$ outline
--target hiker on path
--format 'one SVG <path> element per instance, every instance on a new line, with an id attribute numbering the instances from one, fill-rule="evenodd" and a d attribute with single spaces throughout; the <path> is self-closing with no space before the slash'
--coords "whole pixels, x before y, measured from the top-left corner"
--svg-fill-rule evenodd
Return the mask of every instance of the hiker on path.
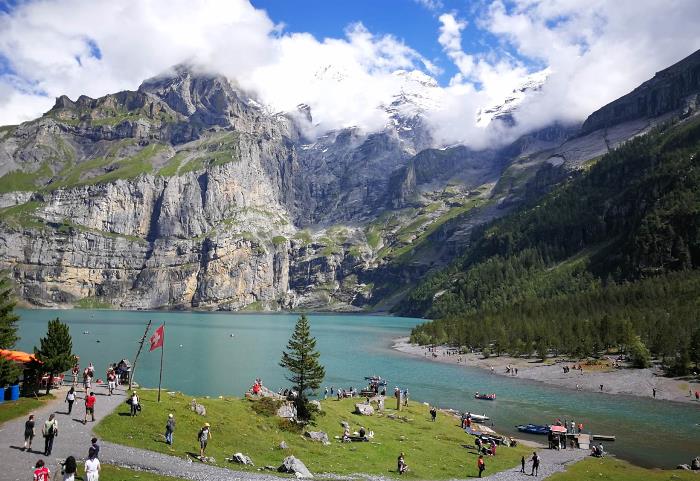
<path id="1" fill-rule="evenodd" d="M 34 415 L 30 415 L 28 419 L 25 423 L 24 436 L 24 442 L 23 451 L 31 451 L 31 446 L 33 439 L 35 435 L 35 426 Z"/>
<path id="2" fill-rule="evenodd" d="M 75 481 L 75 477 L 77 473 L 77 463 L 74 456 L 68 456 L 65 461 L 61 464 L 62 466 L 61 474 L 63 475 L 63 481 Z"/>
<path id="3" fill-rule="evenodd" d="M 96 398 L 93 392 L 90 392 L 88 396 L 86 396 L 85 401 L 85 413 L 84 417 L 83 424 L 86 424 L 88 415 L 90 413 L 91 417 L 93 423 L 95 421 L 94 408 L 95 408 Z"/>
<path id="4" fill-rule="evenodd" d="M 98 439 L 94 436 L 91 440 L 91 446 L 89 449 L 89 453 L 91 451 L 90 450 L 94 450 L 94 456 L 95 458 L 99 458 L 100 447 L 98 443 Z"/>
<path id="5" fill-rule="evenodd" d="M 397 470 L 399 474 L 401 474 L 405 473 L 408 469 L 408 468 L 405 462 L 405 456 L 403 452 L 401 452 L 397 460 Z"/>
<path id="6" fill-rule="evenodd" d="M 540 459 L 536 452 L 533 452 L 533 455 L 531 459 L 532 465 L 531 477 L 532 476 L 537 476 L 538 474 L 538 470 L 540 462 Z"/>
<path id="7" fill-rule="evenodd" d="M 73 403 L 75 402 L 76 397 L 75 392 L 75 388 L 71 387 L 69 391 L 68 391 L 66 395 L 65 402 L 68 403 L 68 410 L 67 414 L 70 415 L 72 412 Z"/>
<path id="8" fill-rule="evenodd" d="M 46 420 L 42 429 L 42 434 L 44 438 L 45 442 L 45 446 L 44 453 L 45 456 L 50 456 L 53 448 L 54 439 L 58 434 L 58 425 L 55 419 L 55 414 L 52 413 L 47 421 Z"/>
<path id="9" fill-rule="evenodd" d="M 210 424 L 206 422 L 200 430 L 198 434 L 198 439 L 200 446 L 200 458 L 203 462 L 205 459 L 205 453 L 208 442 L 212 436 L 210 430 Z"/>
<path id="10" fill-rule="evenodd" d="M 33 481 L 50 481 L 50 472 L 48 468 L 44 465 L 44 461 L 40 458 L 35 465 L 35 469 L 33 473 Z"/>
<path id="11" fill-rule="evenodd" d="M 173 441 L 173 434 L 175 427 L 176 423 L 172 413 L 168 415 L 168 419 L 166 424 L 165 433 L 165 443 L 172 447 Z"/>
<path id="12" fill-rule="evenodd" d="M 478 473 L 478 477 L 480 478 L 482 477 L 482 473 L 485 469 L 485 463 L 483 457 L 483 455 L 479 455 L 478 462 L 477 460 Z"/>
<path id="13" fill-rule="evenodd" d="M 130 413 L 131 417 L 136 416 L 138 410 L 139 404 L 139 398 L 136 392 L 134 390 L 130 399 Z"/>
<path id="14" fill-rule="evenodd" d="M 86 481 L 99 481 L 99 472 L 101 468 L 100 462 L 98 458 L 96 457 L 94 448 L 90 448 L 89 452 L 89 456 L 85 463 Z"/>

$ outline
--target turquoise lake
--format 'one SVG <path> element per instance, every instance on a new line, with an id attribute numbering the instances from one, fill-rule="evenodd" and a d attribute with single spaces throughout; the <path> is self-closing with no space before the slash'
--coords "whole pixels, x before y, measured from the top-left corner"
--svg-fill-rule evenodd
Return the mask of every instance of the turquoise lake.
<path id="1" fill-rule="evenodd" d="M 530 381 L 494 375 L 481 369 L 430 362 L 396 352 L 391 347 L 393 338 L 406 336 L 419 319 L 362 315 L 308 314 L 327 375 L 324 386 L 363 388 L 365 376 L 377 374 L 389 380 L 391 390 L 396 385 L 409 390 L 411 399 L 491 416 L 497 431 L 515 434 L 514 424 L 529 423 L 550 424 L 555 418 L 580 420 L 591 432 L 617 435 L 617 441 L 604 443 L 606 450 L 642 466 L 673 467 L 700 455 L 700 403 L 687 405 L 626 396 L 571 391 Z M 70 326 L 75 353 L 81 357 L 81 367 L 93 361 L 101 378 L 108 364 L 126 357 L 133 362 L 139 340 L 149 319 L 154 320 L 152 329 L 166 322 L 164 386 L 196 396 L 243 395 L 257 376 L 271 389 L 289 386 L 284 377 L 285 371 L 277 365 L 298 316 L 293 314 L 252 314 L 86 310 L 18 310 L 21 317 L 19 349 L 30 351 L 46 331 L 47 320 L 59 317 Z M 147 342 L 137 364 L 136 381 L 145 386 L 157 386 L 160 357 L 159 351 L 149 352 Z M 497 392 L 498 400 L 493 402 L 477 401 L 472 398 L 474 391 Z"/>

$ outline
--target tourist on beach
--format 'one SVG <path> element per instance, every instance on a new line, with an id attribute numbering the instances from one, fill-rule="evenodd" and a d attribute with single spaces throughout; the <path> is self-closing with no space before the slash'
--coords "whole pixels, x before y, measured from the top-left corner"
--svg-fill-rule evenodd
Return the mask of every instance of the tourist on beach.
<path id="1" fill-rule="evenodd" d="M 538 470 L 540 462 L 540 459 L 536 452 L 533 452 L 533 455 L 531 459 L 532 465 L 531 477 L 532 476 L 537 476 L 538 474 Z"/>
<path id="2" fill-rule="evenodd" d="M 99 458 L 100 447 L 98 443 L 98 439 L 94 436 L 91 440 L 91 445 L 90 449 L 95 451 L 94 452 L 94 456 L 95 458 Z"/>
<path id="3" fill-rule="evenodd" d="M 30 415 L 28 419 L 25 423 L 24 436 L 24 442 L 23 451 L 31 451 L 31 446 L 33 439 L 35 435 L 35 426 L 34 415 Z"/>
<path id="4" fill-rule="evenodd" d="M 84 417 L 83 424 L 86 424 L 88 415 L 90 413 L 92 422 L 96 421 L 95 420 L 94 411 L 96 400 L 96 398 L 93 392 L 90 392 L 88 396 L 86 396 L 85 401 L 85 413 Z"/>
<path id="5" fill-rule="evenodd" d="M 137 411 L 139 410 L 139 398 L 136 391 L 133 391 L 130 400 L 130 414 L 132 417 L 137 415 Z"/>
<path id="6" fill-rule="evenodd" d="M 602 384 L 599 385 L 600 391 L 601 392 L 603 392 L 604 385 Z"/>
<path id="7" fill-rule="evenodd" d="M 73 403 L 74 403 L 76 397 L 75 395 L 75 391 L 74 387 L 71 387 L 69 391 L 67 392 L 65 400 L 68 404 L 68 413 L 67 413 L 69 416 L 72 412 Z"/>
<path id="8" fill-rule="evenodd" d="M 210 425 L 209 423 L 205 423 L 203 427 L 200 430 L 198 434 L 198 439 L 200 446 L 200 458 L 203 462 L 205 459 L 205 453 L 208 442 L 211 438 Z"/>
<path id="9" fill-rule="evenodd" d="M 482 477 L 482 473 L 485 469 L 485 463 L 483 457 L 483 455 L 479 455 L 477 463 L 478 471 L 478 477 L 480 478 Z"/>
<path id="10" fill-rule="evenodd" d="M 39 459 L 35 465 L 35 469 L 33 472 L 33 481 L 50 481 L 50 471 L 45 465 L 43 460 Z"/>
<path id="11" fill-rule="evenodd" d="M 405 462 L 404 452 L 401 452 L 397 460 L 397 470 L 399 474 L 401 474 L 405 473 L 408 469 L 407 465 Z"/>
<path id="12" fill-rule="evenodd" d="M 77 473 L 77 464 L 76 460 L 74 456 L 68 456 L 62 464 L 61 462 L 61 473 L 63 476 L 63 481 L 75 481 L 75 477 Z"/>
<path id="13" fill-rule="evenodd" d="M 432 422 L 435 422 L 436 420 L 437 411 L 435 407 L 431 407 L 430 412 Z"/>
<path id="14" fill-rule="evenodd" d="M 45 444 L 44 455 L 47 456 L 51 455 L 54 439 L 58 434 L 58 427 L 57 422 L 55 419 L 55 414 L 51 413 L 47 422 L 46 420 L 42 429 L 42 434 L 45 440 Z"/>
<path id="15" fill-rule="evenodd" d="M 173 442 L 173 435 L 176 423 L 172 413 L 168 415 L 168 419 L 166 423 L 165 434 L 165 440 L 167 445 L 172 446 Z"/>
<path id="16" fill-rule="evenodd" d="M 521 468 L 520 473 L 525 473 L 525 465 L 526 463 L 525 458 L 523 455 L 521 458 Z"/>
<path id="17" fill-rule="evenodd" d="M 101 468 L 99 459 L 96 456 L 95 450 L 90 447 L 88 459 L 85 462 L 86 481 L 99 481 L 99 472 Z"/>

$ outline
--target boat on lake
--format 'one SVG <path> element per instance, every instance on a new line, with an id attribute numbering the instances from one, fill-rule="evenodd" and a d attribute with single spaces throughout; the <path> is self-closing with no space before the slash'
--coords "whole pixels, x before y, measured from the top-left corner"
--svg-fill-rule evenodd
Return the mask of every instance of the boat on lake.
<path id="1" fill-rule="evenodd" d="M 545 425 L 525 424 L 527 425 L 519 425 L 515 426 L 518 431 L 530 434 L 546 435 L 550 433 L 550 428 Z"/>
<path id="2" fill-rule="evenodd" d="M 491 418 L 484 414 L 482 415 L 470 413 L 470 417 L 473 422 L 480 423 L 490 420 L 490 419 Z"/>
<path id="3" fill-rule="evenodd" d="M 481 394 L 477 391 L 474 396 L 475 399 L 486 400 L 488 400 L 492 401 L 496 399 L 496 395 L 495 393 L 487 394 Z"/>
<path id="4" fill-rule="evenodd" d="M 370 385 L 385 386 L 387 385 L 387 380 L 382 378 L 379 376 L 374 375 L 372 376 L 367 376 L 363 379 L 369 381 Z"/>

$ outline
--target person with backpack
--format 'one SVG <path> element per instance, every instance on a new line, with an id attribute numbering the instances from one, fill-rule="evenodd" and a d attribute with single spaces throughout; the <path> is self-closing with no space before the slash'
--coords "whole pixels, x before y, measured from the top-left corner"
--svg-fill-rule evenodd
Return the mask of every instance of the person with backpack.
<path id="1" fill-rule="evenodd" d="M 24 438 L 24 442 L 23 451 L 31 451 L 31 446 L 33 439 L 35 435 L 35 426 L 34 415 L 30 415 L 28 419 L 25 423 Z"/>
<path id="2" fill-rule="evenodd" d="M 203 462 L 205 459 L 205 453 L 208 442 L 211 438 L 210 425 L 209 423 L 205 423 L 203 427 L 200 430 L 198 434 L 198 439 L 200 446 L 200 458 Z"/>
<path id="3" fill-rule="evenodd" d="M 67 414 L 69 415 L 73 412 L 72 411 L 73 404 L 76 398 L 75 393 L 75 388 L 71 387 L 69 391 L 67 392 L 65 400 L 68 404 L 68 410 Z"/>
<path id="4" fill-rule="evenodd" d="M 92 391 L 85 397 L 85 414 L 83 424 L 86 424 L 88 414 L 90 414 L 93 422 L 95 421 L 94 408 L 95 408 L 96 398 Z"/>
<path id="5" fill-rule="evenodd" d="M 484 455 L 479 455 L 477 462 L 478 472 L 478 477 L 480 478 L 482 477 L 482 473 L 485 469 L 485 462 L 483 456 Z"/>
<path id="6" fill-rule="evenodd" d="M 53 448 L 54 439 L 58 434 L 58 426 L 57 421 L 55 418 L 55 414 L 52 413 L 47 421 L 46 420 L 42 429 L 42 434 L 45 441 L 45 445 L 44 456 L 50 456 Z"/>
<path id="7" fill-rule="evenodd" d="M 33 472 L 33 481 L 50 481 L 50 471 L 45 465 L 44 461 L 40 458 L 35 465 L 35 469 Z"/>

